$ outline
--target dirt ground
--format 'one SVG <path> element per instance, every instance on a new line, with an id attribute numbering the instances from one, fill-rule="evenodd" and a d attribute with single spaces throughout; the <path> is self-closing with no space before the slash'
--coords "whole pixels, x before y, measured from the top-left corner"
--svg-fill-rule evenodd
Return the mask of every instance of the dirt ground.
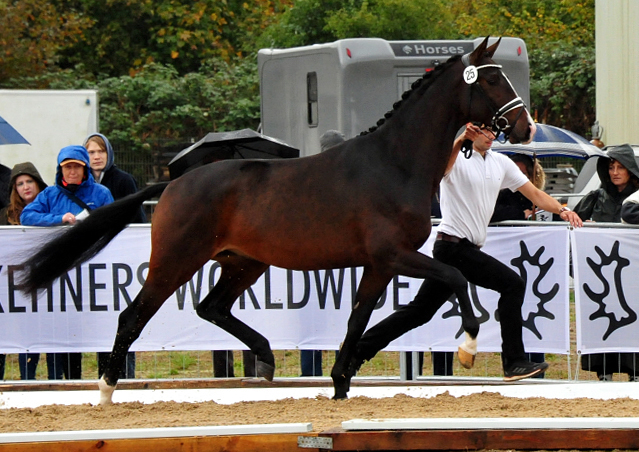
<path id="1" fill-rule="evenodd" d="M 66 431 L 79 430 L 225 425 L 311 422 L 315 432 L 341 426 L 342 421 L 361 418 L 430 418 L 453 417 L 469 418 L 484 417 L 635 417 L 639 411 L 639 400 L 627 399 L 606 400 L 582 399 L 555 399 L 533 398 L 526 399 L 510 398 L 493 393 L 485 392 L 461 397 L 453 397 L 447 393 L 431 398 L 415 398 L 403 395 L 381 399 L 359 397 L 337 401 L 325 398 L 273 401 L 246 402 L 229 405 L 221 405 L 213 402 L 199 403 L 184 403 L 164 402 L 147 405 L 140 403 L 123 403 L 104 407 L 91 405 L 71 406 L 54 405 L 30 409 L 0 409 L 0 432 Z"/>

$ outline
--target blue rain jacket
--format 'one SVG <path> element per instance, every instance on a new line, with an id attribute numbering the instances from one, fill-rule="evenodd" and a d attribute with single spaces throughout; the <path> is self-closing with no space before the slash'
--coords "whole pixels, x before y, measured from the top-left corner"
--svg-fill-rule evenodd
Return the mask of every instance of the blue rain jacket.
<path id="1" fill-rule="evenodd" d="M 29 204 L 25 207 L 21 215 L 21 224 L 32 226 L 50 226 L 62 224 L 62 217 L 65 213 L 70 212 L 77 216 L 83 209 L 64 193 L 69 191 L 63 186 L 62 177 L 61 162 L 67 159 L 75 159 L 85 162 L 85 178 L 74 193 L 80 199 L 92 210 L 96 208 L 113 202 L 113 198 L 109 190 L 105 187 L 96 183 L 89 169 L 89 158 L 87 150 L 82 146 L 74 145 L 63 148 L 58 156 L 55 185 L 46 188 Z"/>

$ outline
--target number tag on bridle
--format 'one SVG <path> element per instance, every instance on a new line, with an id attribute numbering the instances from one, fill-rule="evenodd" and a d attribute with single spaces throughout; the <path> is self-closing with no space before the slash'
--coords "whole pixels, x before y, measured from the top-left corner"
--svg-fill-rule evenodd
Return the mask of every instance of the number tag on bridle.
<path id="1" fill-rule="evenodd" d="M 463 74 L 464 80 L 468 85 L 472 84 L 476 82 L 478 78 L 478 71 L 476 67 L 472 65 L 465 67 Z"/>

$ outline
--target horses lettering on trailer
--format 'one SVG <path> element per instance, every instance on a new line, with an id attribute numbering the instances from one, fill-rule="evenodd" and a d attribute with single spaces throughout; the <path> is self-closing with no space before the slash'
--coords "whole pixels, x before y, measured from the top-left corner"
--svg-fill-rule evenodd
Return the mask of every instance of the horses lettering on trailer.
<path id="1" fill-rule="evenodd" d="M 394 54 L 399 57 L 411 57 L 438 56 L 449 57 L 455 55 L 461 55 L 472 52 L 473 48 L 472 42 L 463 42 L 454 41 L 450 42 L 439 42 L 436 44 L 426 44 L 422 42 L 409 42 L 397 43 L 391 42 L 390 44 Z"/>

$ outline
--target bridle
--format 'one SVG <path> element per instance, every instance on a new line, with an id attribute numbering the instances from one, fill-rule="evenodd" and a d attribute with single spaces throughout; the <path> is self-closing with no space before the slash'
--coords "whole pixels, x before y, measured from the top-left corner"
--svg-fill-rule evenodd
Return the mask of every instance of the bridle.
<path id="1" fill-rule="evenodd" d="M 505 116 L 508 113 L 520 107 L 520 110 L 515 119 L 514 124 L 518 121 L 523 112 L 527 110 L 525 103 L 520 97 L 516 97 L 501 107 L 497 107 L 478 82 L 479 78 L 479 70 L 489 68 L 495 68 L 499 69 L 502 75 L 516 94 L 516 91 L 507 76 L 501 70 L 503 66 L 496 64 L 487 64 L 480 66 L 471 65 L 469 60 L 470 54 L 464 54 L 461 59 L 465 67 L 463 75 L 464 80 L 471 88 L 469 99 L 469 112 L 472 101 L 473 88 L 476 88 L 488 103 L 490 108 L 494 113 L 491 120 L 491 127 L 495 135 L 496 139 L 503 134 L 503 140 L 497 140 L 505 144 L 513 128 Z"/>

